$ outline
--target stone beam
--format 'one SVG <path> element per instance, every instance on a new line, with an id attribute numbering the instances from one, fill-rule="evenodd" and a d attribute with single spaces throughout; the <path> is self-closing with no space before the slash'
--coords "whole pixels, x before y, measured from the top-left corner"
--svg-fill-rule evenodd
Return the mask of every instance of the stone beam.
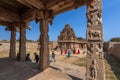
<path id="1" fill-rule="evenodd" d="M 74 0 L 76 1 L 70 0 L 72 1 L 66 1 L 68 2 L 64 1 L 60 6 L 59 4 L 55 6 L 59 8 L 55 10 L 54 10 L 54 6 L 53 8 L 51 6 L 51 10 L 52 8 L 53 10 L 55 12 L 52 12 L 56 15 L 67 11 L 75 9 L 86 4 L 86 1 L 84 0 Z"/>
<path id="2" fill-rule="evenodd" d="M 46 8 L 51 9 L 52 7 L 57 5 L 65 1 L 66 0 L 52 0 L 52 3 L 51 0 L 49 0 L 47 3 L 49 4 L 46 4 Z"/>
<path id="3" fill-rule="evenodd" d="M 30 8 L 33 8 L 33 6 L 27 2 L 25 1 L 27 0 L 17 0 L 18 2 Z"/>
<path id="4" fill-rule="evenodd" d="M 64 7 L 64 9 L 60 9 L 56 11 L 53 12 L 54 16 L 55 15 L 62 14 L 60 13 L 66 12 L 70 10 L 73 10 L 75 8 L 72 6 L 66 6 L 68 7 Z"/>
<path id="5" fill-rule="evenodd" d="M 0 20 L 0 25 L 5 26 L 10 26 L 10 23 L 9 22 L 1 21 Z"/>
<path id="6" fill-rule="evenodd" d="M 14 22 L 19 22 L 19 15 L 17 13 L 13 12 L 10 11 L 1 7 L 0 8 L 0 19 L 1 21 Z"/>
<path id="7" fill-rule="evenodd" d="M 44 5 L 42 1 L 38 0 L 16 0 L 26 6 L 30 7 L 31 8 L 36 7 L 34 8 L 40 9 L 44 9 Z"/>
<path id="8" fill-rule="evenodd" d="M 25 11 L 23 11 L 25 12 L 21 14 L 21 16 L 24 21 L 25 22 L 29 22 L 35 19 L 36 15 L 37 9 L 29 9 Z"/>

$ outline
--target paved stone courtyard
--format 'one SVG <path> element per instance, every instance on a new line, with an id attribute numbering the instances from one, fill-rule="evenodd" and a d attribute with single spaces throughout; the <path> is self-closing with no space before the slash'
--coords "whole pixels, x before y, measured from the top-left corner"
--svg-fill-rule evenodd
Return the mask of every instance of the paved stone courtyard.
<path id="1" fill-rule="evenodd" d="M 73 65 L 59 61 L 55 62 L 51 62 L 51 67 L 53 68 L 49 68 L 43 72 L 39 72 L 38 68 L 38 64 L 33 63 L 29 62 L 23 62 L 11 61 L 7 58 L 1 58 L 0 61 L 0 80 L 84 80 L 85 76 L 85 68 L 83 68 Z"/>

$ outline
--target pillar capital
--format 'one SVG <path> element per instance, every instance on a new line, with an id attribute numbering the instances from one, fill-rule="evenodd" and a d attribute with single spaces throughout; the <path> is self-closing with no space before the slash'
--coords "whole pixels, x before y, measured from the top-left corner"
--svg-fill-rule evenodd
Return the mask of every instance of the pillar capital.
<path id="1" fill-rule="evenodd" d="M 39 61 L 40 65 L 40 70 L 42 71 L 49 67 L 49 47 L 48 49 L 49 43 L 49 38 L 48 33 L 49 29 L 48 31 L 49 27 L 48 29 L 48 23 L 51 23 L 52 19 L 51 20 L 52 16 L 51 18 L 52 12 L 53 11 L 47 10 L 43 10 L 39 13 L 43 15 L 41 17 L 38 21 L 40 22 L 40 34 L 41 32 L 40 37 L 40 42 L 39 40 L 40 44 L 40 63 Z"/>
<path id="2" fill-rule="evenodd" d="M 9 26 L 8 26 L 4 29 L 7 31 L 14 31 L 12 30 L 16 31 L 16 28 L 14 24 L 10 23 Z"/>
<path id="3" fill-rule="evenodd" d="M 44 20 L 48 21 L 48 24 L 49 22 L 52 26 L 52 21 L 54 17 L 53 11 L 52 10 L 48 10 L 47 9 L 43 10 L 39 10 L 41 11 L 38 10 L 36 13 L 36 22 L 38 22 L 42 20 Z"/>

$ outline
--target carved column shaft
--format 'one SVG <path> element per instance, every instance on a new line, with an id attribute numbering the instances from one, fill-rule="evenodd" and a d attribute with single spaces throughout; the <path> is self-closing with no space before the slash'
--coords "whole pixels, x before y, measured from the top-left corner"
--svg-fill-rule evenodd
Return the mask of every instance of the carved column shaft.
<path id="1" fill-rule="evenodd" d="M 47 20 L 43 19 L 41 21 L 40 32 L 41 30 L 40 41 L 40 47 L 41 45 L 40 50 L 40 70 L 42 70 L 42 71 L 49 67 L 49 51 L 48 47 L 49 43 L 48 28 L 48 24 Z"/>
<path id="2" fill-rule="evenodd" d="M 90 0 L 92 1 L 88 1 L 87 4 L 87 13 L 88 23 L 87 27 L 88 25 L 87 32 L 87 39 L 88 43 L 87 50 L 88 48 L 87 57 L 87 69 L 86 76 L 86 80 L 104 80 L 104 69 L 103 54 L 103 37 L 102 22 L 102 0 Z"/>
<path id="3" fill-rule="evenodd" d="M 41 17 L 43 17 L 40 21 L 40 33 L 41 31 L 40 40 L 40 70 L 42 71 L 49 67 L 49 50 L 48 45 L 49 47 L 49 42 L 48 29 L 48 24 L 49 22 L 52 23 L 51 21 L 52 19 L 50 21 L 50 16 L 49 11 L 45 10 L 43 10 L 42 13 L 43 16 Z M 51 17 L 52 17 L 52 16 L 51 15 Z"/>
<path id="4" fill-rule="evenodd" d="M 20 39 L 19 46 L 20 44 L 19 48 L 20 60 L 21 61 L 25 61 L 26 53 L 26 23 L 22 22 L 24 23 L 20 23 Z"/>
<path id="5" fill-rule="evenodd" d="M 10 46 L 10 53 L 9 57 L 13 59 L 17 58 L 16 57 L 16 28 L 13 26 L 11 26 L 11 33 Z"/>

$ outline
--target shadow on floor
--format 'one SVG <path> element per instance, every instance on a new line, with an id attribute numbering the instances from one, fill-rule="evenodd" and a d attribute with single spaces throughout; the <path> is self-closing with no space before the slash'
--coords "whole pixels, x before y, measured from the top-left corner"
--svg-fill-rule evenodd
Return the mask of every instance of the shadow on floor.
<path id="1" fill-rule="evenodd" d="M 78 78 L 69 74 L 67 74 L 68 76 L 72 78 L 72 80 L 84 80 L 79 78 Z M 62 71 L 60 69 L 52 66 L 49 66 L 52 68 L 56 70 Z"/>
<path id="2" fill-rule="evenodd" d="M 105 56 L 104 57 L 110 65 L 112 70 L 117 78 L 117 80 L 120 80 L 120 61 L 116 59 L 116 58 L 109 54 L 105 53 Z"/>
<path id="3" fill-rule="evenodd" d="M 68 76 L 69 76 L 74 80 L 84 80 L 79 78 L 78 78 L 74 76 L 68 74 Z"/>
<path id="4" fill-rule="evenodd" d="M 60 69 L 52 66 L 49 66 L 52 68 L 56 70 L 62 71 Z"/>
<path id="5" fill-rule="evenodd" d="M 27 80 L 31 78 L 41 72 L 40 71 L 39 69 L 38 71 L 38 64 L 30 62 L 19 62 L 15 60 L 12 60 L 8 58 L 0 58 L 0 80 Z"/>

